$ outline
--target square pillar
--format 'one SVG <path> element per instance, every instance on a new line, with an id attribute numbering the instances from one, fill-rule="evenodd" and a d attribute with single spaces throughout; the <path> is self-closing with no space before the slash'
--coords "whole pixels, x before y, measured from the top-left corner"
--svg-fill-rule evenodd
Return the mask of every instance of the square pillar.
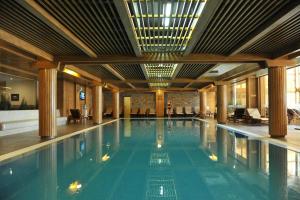
<path id="1" fill-rule="evenodd" d="M 217 87 L 217 122 L 223 124 L 227 123 L 227 85 L 223 84 L 218 84 Z"/>
<path id="2" fill-rule="evenodd" d="M 286 67 L 269 67 L 268 70 L 268 75 L 269 75 L 268 79 L 269 101 L 269 133 L 271 137 L 284 137 L 287 133 L 287 102 L 286 77 Z"/>
<path id="3" fill-rule="evenodd" d="M 96 124 L 101 124 L 102 122 L 102 110 L 103 106 L 102 91 L 102 86 L 96 85 L 94 86 L 93 87 L 93 122 Z"/>
<path id="4" fill-rule="evenodd" d="M 56 137 L 57 133 L 56 120 L 57 96 L 57 69 L 55 68 L 50 68 L 42 67 L 44 68 L 39 68 L 38 76 L 39 84 L 39 136 L 43 138 L 52 138 Z"/>
<path id="5" fill-rule="evenodd" d="M 119 103 L 119 91 L 113 91 L 112 94 L 113 111 L 113 118 L 118 119 L 119 117 L 119 106 L 120 108 Z"/>
<path id="6" fill-rule="evenodd" d="M 200 108 L 199 113 L 201 118 L 205 118 L 206 114 L 207 102 L 207 92 L 205 91 L 200 91 L 199 95 L 200 103 Z"/>

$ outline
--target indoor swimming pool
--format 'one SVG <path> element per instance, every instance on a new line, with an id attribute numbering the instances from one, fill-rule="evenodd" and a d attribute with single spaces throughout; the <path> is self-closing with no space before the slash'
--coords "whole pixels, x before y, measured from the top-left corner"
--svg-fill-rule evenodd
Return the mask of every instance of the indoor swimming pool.
<path id="1" fill-rule="evenodd" d="M 229 200 L 300 199 L 300 154 L 294 151 L 279 147 L 241 134 L 217 127 L 213 124 L 191 119 L 123 119 L 100 127 L 52 144 L 23 155 L 0 162 L 0 199 L 10 200 L 21 199 L 31 200 L 82 199 L 90 200 L 97 199 L 136 200 L 160 199 L 173 200 L 179 199 L 186 200 L 202 199 L 207 200 Z"/>

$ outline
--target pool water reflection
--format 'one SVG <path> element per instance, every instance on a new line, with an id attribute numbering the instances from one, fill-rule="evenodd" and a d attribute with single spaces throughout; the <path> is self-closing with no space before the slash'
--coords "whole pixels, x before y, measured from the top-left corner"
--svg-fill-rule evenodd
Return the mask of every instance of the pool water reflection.
<path id="1" fill-rule="evenodd" d="M 250 199 L 300 199 L 300 154 L 274 145 L 219 128 L 207 123 L 193 120 L 144 120 L 121 120 L 70 138 L 24 155 L 0 163 L 1 172 L 0 177 L 0 199 L 52 199 L 116 199 L 120 200 L 147 199 L 241 199 L 245 200 Z"/>

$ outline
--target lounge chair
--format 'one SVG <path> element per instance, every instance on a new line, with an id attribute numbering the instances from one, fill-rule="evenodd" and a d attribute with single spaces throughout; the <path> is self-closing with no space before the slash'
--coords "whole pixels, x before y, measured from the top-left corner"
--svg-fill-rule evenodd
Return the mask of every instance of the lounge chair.
<path id="1" fill-rule="evenodd" d="M 156 116 L 156 112 L 154 108 L 150 108 L 148 114 L 150 116 Z"/>
<path id="2" fill-rule="evenodd" d="M 139 116 L 145 116 L 146 114 L 146 110 L 144 108 L 140 108 L 139 112 L 138 113 Z"/>
<path id="3" fill-rule="evenodd" d="M 247 108 L 246 111 L 246 118 L 248 122 L 253 123 L 259 123 L 268 122 L 269 119 L 267 118 L 262 118 L 257 108 Z"/>
<path id="4" fill-rule="evenodd" d="M 119 112 L 120 117 L 124 117 L 124 111 L 123 107 L 121 108 L 120 109 L 120 114 Z"/>
<path id="5" fill-rule="evenodd" d="M 112 116 L 113 111 L 111 107 L 108 107 L 104 113 L 103 116 L 106 117 Z"/>
<path id="6" fill-rule="evenodd" d="M 299 111 L 296 109 L 288 108 L 287 110 L 288 120 L 288 124 L 299 124 L 300 116 L 300 111 Z"/>
<path id="7" fill-rule="evenodd" d="M 198 117 L 200 109 L 199 107 L 195 107 L 194 110 L 194 115 L 197 115 Z"/>
<path id="8" fill-rule="evenodd" d="M 244 108 L 237 108 L 234 110 L 234 114 L 228 118 L 232 120 L 235 122 L 240 122 L 245 120 L 245 115 L 246 109 Z"/>
<path id="9" fill-rule="evenodd" d="M 139 113 L 139 108 L 132 108 L 131 111 L 131 117 L 136 117 Z"/>
<path id="10" fill-rule="evenodd" d="M 185 108 L 184 112 L 186 116 L 193 116 L 194 114 L 192 111 L 192 107 L 189 106 L 185 107 Z"/>
<path id="11" fill-rule="evenodd" d="M 184 107 L 176 107 L 176 111 L 175 109 L 176 116 L 183 116 L 184 115 L 183 108 Z"/>
<path id="12" fill-rule="evenodd" d="M 72 120 L 74 123 L 79 122 L 82 120 L 82 116 L 79 109 L 70 109 L 70 111 L 71 115 L 69 117 L 68 115 L 68 120 L 67 120 L 69 124 Z"/>

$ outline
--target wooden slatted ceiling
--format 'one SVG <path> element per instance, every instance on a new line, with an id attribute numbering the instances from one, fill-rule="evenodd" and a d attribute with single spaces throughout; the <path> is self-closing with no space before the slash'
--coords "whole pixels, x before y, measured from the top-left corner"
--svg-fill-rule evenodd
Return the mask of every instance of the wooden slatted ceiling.
<path id="1" fill-rule="evenodd" d="M 38 3 L 54 17 L 80 39 L 97 53 L 102 55 L 119 54 L 134 55 L 134 52 L 123 26 L 114 4 L 112 0 L 103 0 L 99 1 L 93 0 L 86 1 L 54 0 L 37 0 Z"/>
<path id="2" fill-rule="evenodd" d="M 145 78 L 144 74 L 140 66 L 141 65 L 135 64 L 123 64 L 121 65 L 111 65 L 111 67 L 126 79 L 140 79 L 144 80 Z"/>
<path id="3" fill-rule="evenodd" d="M 208 64 L 184 64 L 177 75 L 177 78 L 196 78 L 203 74 L 204 73 L 212 67 L 214 65 Z"/>
<path id="4" fill-rule="evenodd" d="M 281 9 L 293 0 L 247 0 L 239 1 L 227 0 L 223 0 L 217 11 L 215 15 L 209 23 L 207 28 L 205 32 L 199 40 L 193 51 L 195 53 L 208 53 L 225 54 L 229 54 L 237 48 L 246 37 L 254 31 L 261 25 L 268 20 Z"/>
<path id="5" fill-rule="evenodd" d="M 102 79 L 110 79 L 119 80 L 119 78 L 114 75 L 108 70 L 104 67 L 100 65 L 98 66 L 92 65 L 94 66 L 84 65 L 76 65 L 76 67 L 78 67 L 88 72 L 101 78 Z"/>
<path id="6" fill-rule="evenodd" d="M 5 30 L 10 33 L 42 49 L 51 54 L 56 55 L 85 55 L 82 51 L 72 44 L 70 42 L 53 30 L 50 27 L 34 16 L 14 0 L 6 1 L 8 0 L 0 0 L 0 28 Z"/>
<path id="7" fill-rule="evenodd" d="M 300 44 L 300 9 L 299 12 L 296 14 L 292 16 L 285 22 L 276 27 L 272 30 L 266 35 L 262 38 L 254 43 L 253 45 L 242 51 L 242 53 L 261 54 L 265 54 L 271 56 L 272 56 L 272 54 L 292 45 Z"/>

